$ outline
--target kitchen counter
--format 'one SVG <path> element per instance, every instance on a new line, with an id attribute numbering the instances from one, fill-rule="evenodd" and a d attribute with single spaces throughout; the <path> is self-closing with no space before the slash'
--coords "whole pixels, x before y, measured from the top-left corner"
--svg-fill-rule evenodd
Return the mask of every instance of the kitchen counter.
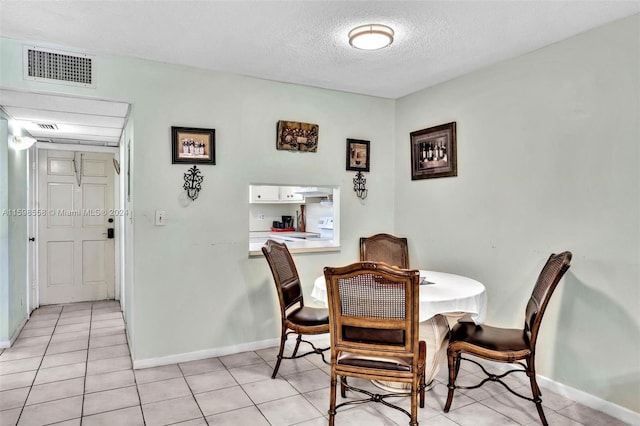
<path id="1" fill-rule="evenodd" d="M 286 244 L 291 253 L 304 253 L 313 252 L 336 251 L 340 251 L 340 246 L 335 244 L 334 240 L 321 238 L 319 233 L 303 232 L 283 232 L 258 231 L 249 233 L 249 256 L 263 256 L 261 249 L 267 240 L 270 239 Z"/>

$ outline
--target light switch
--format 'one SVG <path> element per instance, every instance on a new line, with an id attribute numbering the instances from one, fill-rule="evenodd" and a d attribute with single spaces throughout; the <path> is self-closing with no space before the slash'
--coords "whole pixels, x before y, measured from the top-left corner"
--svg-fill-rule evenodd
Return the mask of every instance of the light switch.
<path id="1" fill-rule="evenodd" d="M 162 210 L 156 210 L 155 213 L 155 225 L 158 226 L 165 226 L 166 222 L 166 211 Z"/>

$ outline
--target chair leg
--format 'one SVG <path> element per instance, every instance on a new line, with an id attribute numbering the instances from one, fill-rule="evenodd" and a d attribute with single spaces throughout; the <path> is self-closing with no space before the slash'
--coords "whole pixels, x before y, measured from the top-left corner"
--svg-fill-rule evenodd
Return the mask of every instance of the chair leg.
<path id="1" fill-rule="evenodd" d="M 424 408 L 425 400 L 425 391 L 426 387 L 425 378 L 425 373 L 424 370 L 420 376 L 419 384 L 420 408 Z"/>
<path id="2" fill-rule="evenodd" d="M 425 397 L 426 385 L 425 380 L 426 382 L 426 365 L 425 365 L 426 359 L 426 353 L 427 351 L 426 346 L 426 342 L 420 340 L 419 348 L 419 352 L 420 360 L 424 360 L 425 362 L 421 362 L 419 365 L 419 379 L 418 381 L 419 385 L 418 390 L 420 397 L 420 408 L 424 408 Z"/>
<path id="3" fill-rule="evenodd" d="M 332 372 L 331 376 L 330 385 L 330 405 L 328 413 L 329 415 L 329 426 L 334 426 L 336 410 L 335 408 L 336 404 L 336 388 L 337 382 L 335 373 Z"/>
<path id="4" fill-rule="evenodd" d="M 347 378 L 343 376 L 341 376 L 340 384 L 341 392 L 341 396 L 342 398 L 346 398 L 346 390 Z"/>
<path id="5" fill-rule="evenodd" d="M 412 426 L 418 426 L 418 390 L 415 379 L 412 384 L 411 391 L 411 413 L 409 425 Z"/>
<path id="6" fill-rule="evenodd" d="M 533 360 L 528 360 L 527 365 L 527 375 L 529 376 L 530 380 L 533 398 L 533 401 L 536 405 L 537 410 L 543 426 L 548 426 L 547 420 L 543 410 L 541 397 L 541 393 L 536 379 L 535 366 Z"/>
<path id="7" fill-rule="evenodd" d="M 287 337 L 286 331 L 288 330 L 286 328 L 283 324 L 280 342 L 279 352 L 277 356 L 277 360 L 271 377 L 273 380 L 276 377 L 279 367 L 281 363 L 285 344 Z"/>
<path id="8" fill-rule="evenodd" d="M 460 363 L 460 352 L 456 352 L 448 351 L 448 360 L 449 376 L 448 391 L 447 400 L 444 409 L 444 413 L 449 412 L 450 407 L 453 399 L 455 387 L 455 382 L 459 371 Z"/>
<path id="9" fill-rule="evenodd" d="M 299 348 L 302 339 L 302 335 L 298 334 L 298 336 L 296 340 L 296 344 L 292 354 L 292 357 L 295 357 Z"/>

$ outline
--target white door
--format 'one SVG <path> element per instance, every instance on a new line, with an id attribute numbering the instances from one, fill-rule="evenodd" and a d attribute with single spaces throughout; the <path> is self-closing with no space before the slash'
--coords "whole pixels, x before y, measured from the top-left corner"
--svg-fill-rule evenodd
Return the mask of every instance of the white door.
<path id="1" fill-rule="evenodd" d="M 108 299 L 114 299 L 114 280 L 115 274 L 114 259 L 115 247 L 113 238 L 108 238 L 108 229 L 115 227 L 113 207 L 113 154 L 67 151 L 39 150 L 39 212 L 43 212 L 39 217 L 39 301 L 41 305 Z"/>

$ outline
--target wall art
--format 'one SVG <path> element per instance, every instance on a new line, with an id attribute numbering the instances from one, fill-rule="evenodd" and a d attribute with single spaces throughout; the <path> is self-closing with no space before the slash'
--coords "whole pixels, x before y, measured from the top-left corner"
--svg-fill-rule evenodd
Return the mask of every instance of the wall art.
<path id="1" fill-rule="evenodd" d="M 171 127 L 172 139 L 172 164 L 205 164 L 216 165 L 215 152 L 215 129 L 192 128 L 184 127 Z"/>
<path id="2" fill-rule="evenodd" d="M 457 176 L 456 128 L 456 122 L 452 122 L 409 133 L 410 135 L 411 159 L 411 174 L 412 180 Z"/>
<path id="3" fill-rule="evenodd" d="M 370 142 L 365 140 L 347 139 L 346 154 L 346 170 L 351 171 L 357 171 L 370 172 Z"/>
<path id="4" fill-rule="evenodd" d="M 277 138 L 276 149 L 281 150 L 311 152 L 316 152 L 318 147 L 318 136 L 319 126 L 315 124 L 287 121 L 278 121 L 277 126 Z"/>

